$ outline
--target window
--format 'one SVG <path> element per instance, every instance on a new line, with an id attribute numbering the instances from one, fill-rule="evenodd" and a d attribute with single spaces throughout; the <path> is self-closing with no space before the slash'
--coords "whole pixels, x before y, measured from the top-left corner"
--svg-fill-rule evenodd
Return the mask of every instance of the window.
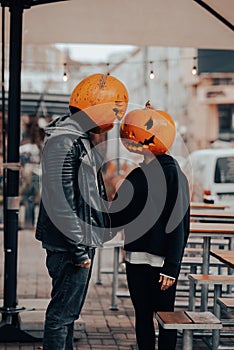
<path id="1" fill-rule="evenodd" d="M 215 174 L 215 178 L 214 182 L 217 183 L 234 183 L 234 157 L 224 157 L 222 158 L 218 158 L 216 163 Z"/>
<path id="2" fill-rule="evenodd" d="M 219 139 L 225 141 L 229 141 L 234 140 L 234 105 L 232 104 L 229 104 L 225 105 L 220 105 L 218 106 L 219 120 Z"/>

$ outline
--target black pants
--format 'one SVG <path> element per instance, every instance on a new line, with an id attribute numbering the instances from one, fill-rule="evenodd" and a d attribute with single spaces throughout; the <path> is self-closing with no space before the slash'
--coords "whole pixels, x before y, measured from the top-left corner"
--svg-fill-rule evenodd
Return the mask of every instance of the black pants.
<path id="1" fill-rule="evenodd" d="M 159 311 L 173 311 L 175 299 L 176 283 L 171 287 L 165 291 L 161 291 L 159 281 L 160 268 L 154 267 L 144 264 L 133 264 L 126 262 L 126 268 L 127 278 L 130 295 L 135 311 L 135 325 L 137 342 L 139 350 L 155 350 L 155 333 L 153 317 L 154 317 L 154 312 Z M 177 330 L 164 330 L 159 324 L 158 350 L 176 350 Z"/>

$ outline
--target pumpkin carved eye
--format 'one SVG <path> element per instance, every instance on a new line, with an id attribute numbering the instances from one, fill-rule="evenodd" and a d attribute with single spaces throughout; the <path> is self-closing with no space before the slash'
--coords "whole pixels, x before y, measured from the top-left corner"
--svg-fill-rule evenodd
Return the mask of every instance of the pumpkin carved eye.
<path id="1" fill-rule="evenodd" d="M 134 131 L 130 131 L 129 134 L 130 139 L 131 138 L 135 138 L 135 134 Z"/>
<path id="2" fill-rule="evenodd" d="M 148 130 L 152 128 L 153 124 L 153 120 L 151 118 L 143 125 L 146 126 L 147 131 Z"/>
<path id="3" fill-rule="evenodd" d="M 114 108 L 112 109 L 116 116 L 118 115 L 119 110 L 116 108 Z"/>

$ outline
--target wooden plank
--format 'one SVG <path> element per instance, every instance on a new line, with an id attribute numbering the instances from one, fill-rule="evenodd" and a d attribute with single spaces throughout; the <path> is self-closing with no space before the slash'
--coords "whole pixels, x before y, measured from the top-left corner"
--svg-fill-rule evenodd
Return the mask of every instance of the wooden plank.
<path id="1" fill-rule="evenodd" d="M 220 261 L 232 268 L 234 268 L 234 251 L 228 250 L 210 250 L 210 254 L 214 257 L 218 259 Z"/>
<path id="2" fill-rule="evenodd" d="M 161 311 L 163 312 L 158 311 L 157 313 L 159 317 L 160 317 L 164 324 L 187 324 L 192 323 L 192 320 L 189 318 L 187 316 L 184 312 L 184 311 L 166 312 Z"/>
<path id="3" fill-rule="evenodd" d="M 220 324 L 221 326 L 221 321 L 212 313 L 208 311 L 202 312 L 185 311 L 185 314 L 191 319 L 193 323 L 207 325 Z"/>
<path id="4" fill-rule="evenodd" d="M 213 250 L 213 249 L 209 252 L 213 252 L 212 253 L 213 256 L 218 255 L 216 256 L 230 257 L 234 257 L 234 250 L 225 250 L 221 249 Z"/>
<path id="5" fill-rule="evenodd" d="M 198 274 L 189 274 L 187 278 L 197 284 L 203 284 L 216 285 L 214 284 L 229 285 L 234 284 L 234 276 L 230 275 L 227 276 L 223 275 L 216 275 Z"/>
<path id="6" fill-rule="evenodd" d="M 234 298 L 228 297 L 225 298 L 218 298 L 217 301 L 221 306 L 222 307 L 226 309 L 226 310 L 231 309 L 229 310 L 234 309 Z"/>
<path id="7" fill-rule="evenodd" d="M 199 202 L 191 202 L 190 205 L 191 209 L 222 209 L 229 208 L 229 206 L 227 205 L 221 205 L 211 204 Z"/>
<path id="8" fill-rule="evenodd" d="M 155 316 L 160 325 L 165 329 L 175 329 L 179 330 L 190 329 L 194 329 L 194 325 L 190 319 L 185 315 L 183 311 L 167 312 L 162 312 L 158 311 Z"/>
<path id="9" fill-rule="evenodd" d="M 189 317 L 189 311 L 176 311 L 172 312 L 156 312 L 156 318 L 163 328 L 168 329 L 173 329 L 182 330 L 186 329 L 190 330 L 205 329 L 221 329 L 222 325 L 221 321 L 216 318 L 212 313 L 208 312 L 196 312 L 198 313 L 191 312 L 191 316 Z M 200 322 L 196 322 L 192 319 L 196 319 Z"/>
<path id="10" fill-rule="evenodd" d="M 224 219 L 228 218 L 230 219 L 234 219 L 234 213 L 232 212 L 227 211 L 213 210 L 207 210 L 203 211 L 199 210 L 191 210 L 190 215 L 190 217 L 208 218 L 220 218 Z"/>
<path id="11" fill-rule="evenodd" d="M 203 249 L 202 248 L 190 247 L 186 247 L 184 253 L 187 254 L 193 254 L 202 253 L 203 251 Z"/>
<path id="12" fill-rule="evenodd" d="M 220 235 L 218 234 L 233 235 L 234 233 L 234 224 L 228 223 L 205 223 L 195 222 L 191 222 L 190 225 L 190 233 L 194 233 L 198 234 L 200 233 L 204 236 L 205 233 L 211 234 L 216 235 L 214 234 Z"/>
<path id="13" fill-rule="evenodd" d="M 188 256 L 184 256 L 182 260 L 182 265 L 194 265 L 201 266 L 203 263 L 203 257 L 201 256 L 196 257 L 192 256 L 193 257 Z M 222 263 L 218 261 L 216 260 L 218 259 L 211 259 L 209 263 L 211 267 L 212 266 L 217 266 L 222 265 Z"/>

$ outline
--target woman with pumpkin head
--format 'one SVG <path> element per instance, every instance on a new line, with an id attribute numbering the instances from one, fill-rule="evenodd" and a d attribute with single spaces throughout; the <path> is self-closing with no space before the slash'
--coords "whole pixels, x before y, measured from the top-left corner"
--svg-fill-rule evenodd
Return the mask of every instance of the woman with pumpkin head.
<path id="1" fill-rule="evenodd" d="M 95 248 L 111 238 L 109 215 L 105 206 L 106 194 L 101 172 L 102 160 L 101 155 L 93 145 L 91 139 L 91 134 L 105 132 L 112 128 L 116 118 L 121 119 L 126 111 L 128 100 L 128 94 L 124 85 L 117 79 L 109 75 L 94 74 L 81 81 L 74 89 L 71 95 L 69 105 L 70 113 L 53 121 L 46 129 L 46 139 L 43 150 L 42 161 L 42 193 L 39 214 L 36 231 L 36 238 L 42 242 L 42 246 L 47 250 L 46 265 L 52 280 L 51 300 L 47 308 L 45 322 L 43 346 L 43 350 L 73 350 L 73 338 L 74 322 L 79 316 L 86 295 L 91 272 Z"/>
<path id="2" fill-rule="evenodd" d="M 154 311 L 173 311 L 175 299 L 176 283 L 179 273 L 183 254 L 189 233 L 189 192 L 187 180 L 176 160 L 167 153 L 174 141 L 175 135 L 175 124 L 170 115 L 163 111 L 153 109 L 148 102 L 145 108 L 130 111 L 122 121 L 120 134 L 123 145 L 131 152 L 135 152 L 144 155 L 144 161 L 128 175 L 119 188 L 110 207 L 112 227 L 116 230 L 124 229 L 125 241 L 124 246 L 128 286 L 135 311 L 135 324 L 138 350 L 155 350 Z M 174 350 L 176 346 L 177 330 L 164 330 L 159 324 L 158 350 Z"/>

